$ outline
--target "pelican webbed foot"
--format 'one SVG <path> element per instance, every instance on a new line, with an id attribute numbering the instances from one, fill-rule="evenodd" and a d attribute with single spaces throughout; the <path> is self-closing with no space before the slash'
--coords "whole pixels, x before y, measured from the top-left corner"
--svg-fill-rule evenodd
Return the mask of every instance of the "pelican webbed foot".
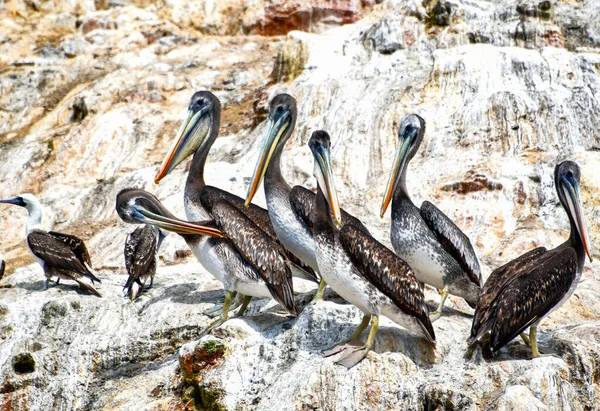
<path id="1" fill-rule="evenodd" d="M 371 319 L 371 315 L 364 315 L 363 319 L 353 334 L 348 338 L 328 348 L 323 351 L 323 356 L 326 357 L 332 356 L 346 350 L 350 349 L 354 349 L 360 346 L 360 342 L 359 338 L 363 331 L 367 328 L 369 323 Z"/>
<path id="2" fill-rule="evenodd" d="M 374 343 L 375 337 L 378 330 L 378 316 L 372 316 L 371 327 L 367 341 L 362 347 L 357 348 L 353 350 L 347 355 L 336 361 L 337 364 L 342 365 L 349 369 L 353 367 L 359 363 L 365 358 L 366 358 Z"/>

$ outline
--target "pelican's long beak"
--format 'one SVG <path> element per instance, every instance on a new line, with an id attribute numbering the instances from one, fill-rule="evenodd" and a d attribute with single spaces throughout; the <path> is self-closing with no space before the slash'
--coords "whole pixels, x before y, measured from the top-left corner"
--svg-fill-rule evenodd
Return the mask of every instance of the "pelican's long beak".
<path id="1" fill-rule="evenodd" d="M 211 118 L 208 105 L 205 105 L 195 110 L 188 108 L 187 115 L 180 128 L 176 139 L 167 154 L 154 181 L 157 184 L 179 164 L 196 151 L 206 139 L 211 131 Z"/>
<path id="2" fill-rule="evenodd" d="M 591 263 L 593 261 L 591 251 L 591 246 L 588 235 L 588 232 L 583 211 L 583 206 L 581 200 L 579 186 L 579 182 L 574 179 L 569 179 L 562 175 L 563 188 L 564 187 L 569 210 L 569 211 L 573 218 L 579 235 L 582 241 L 586 253 Z"/>
<path id="3" fill-rule="evenodd" d="M 400 181 L 402 174 L 408 163 L 408 153 L 412 143 L 413 139 L 416 134 L 416 130 L 411 130 L 405 135 L 400 136 L 397 149 L 394 160 L 392 169 L 391 169 L 382 204 L 380 211 L 380 217 L 382 219 L 388 207 L 394 193 Z"/>
<path id="4" fill-rule="evenodd" d="M 330 150 L 321 145 L 314 148 L 311 147 L 315 161 L 315 168 L 314 173 L 318 184 L 323 192 L 324 192 L 334 218 L 338 226 L 341 227 L 342 223 L 341 214 L 341 210 L 335 185 L 330 158 Z"/>
<path id="5" fill-rule="evenodd" d="M 250 186 L 246 198 L 245 207 L 248 208 L 255 194 L 263 179 L 274 152 L 281 138 L 291 125 L 292 118 L 291 111 L 287 109 L 283 109 L 281 113 L 276 113 L 269 118 L 268 128 L 263 145 L 260 156 L 255 167 Z"/>
<path id="6" fill-rule="evenodd" d="M 26 205 L 22 198 L 22 197 L 19 196 L 8 199 L 4 199 L 0 200 L 0 203 L 3 203 L 17 205 L 23 207 L 27 206 Z"/>
<path id="7" fill-rule="evenodd" d="M 145 208 L 138 205 L 134 205 L 133 208 L 135 219 L 143 223 L 153 225 L 167 231 L 179 234 L 198 235 L 207 235 L 221 238 L 223 237 L 223 233 L 215 227 L 183 221 L 175 218 L 170 218 L 150 211 Z"/>

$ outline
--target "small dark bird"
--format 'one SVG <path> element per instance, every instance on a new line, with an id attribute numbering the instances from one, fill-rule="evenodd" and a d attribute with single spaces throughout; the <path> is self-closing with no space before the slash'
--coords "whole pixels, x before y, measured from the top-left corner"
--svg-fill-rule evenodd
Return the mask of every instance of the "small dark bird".
<path id="1" fill-rule="evenodd" d="M 537 328 L 542 319 L 561 306 L 574 292 L 582 274 L 586 255 L 592 261 L 591 249 L 579 192 L 580 170 L 577 164 L 571 161 L 565 161 L 556 166 L 554 179 L 557 193 L 570 221 L 570 235 L 567 241 L 553 249 L 548 250 L 544 247 L 533 249 L 492 272 L 483 287 L 475 313 L 469 345 L 480 339 L 489 331 L 491 335 L 490 346 L 494 353 L 520 334 L 531 347 L 533 357 L 540 356 L 537 343 Z M 529 339 L 522 334 L 529 327 Z"/>
<path id="2" fill-rule="evenodd" d="M 149 277 L 150 281 L 148 288 L 152 287 L 157 265 L 157 254 L 162 242 L 166 235 L 159 229 L 150 225 L 144 225 L 137 228 L 131 233 L 127 237 L 124 250 L 125 264 L 129 276 L 124 288 L 126 294 L 131 300 L 135 300 L 141 293 L 144 289 L 146 283 Z"/>
<path id="3" fill-rule="evenodd" d="M 76 281 L 84 289 L 100 297 L 102 295 L 92 286 L 81 280 L 84 276 L 94 281 L 102 282 L 93 274 L 91 261 L 88 251 L 83 241 L 76 236 L 50 231 L 41 230 L 42 210 L 39 200 L 32 194 L 23 194 L 13 198 L 0 201 L 0 203 L 5 203 L 17 205 L 26 208 L 29 214 L 26 227 L 27 241 L 28 246 L 38 264 L 43 268 L 46 279 L 46 289 L 48 288 L 51 277 L 57 277 L 56 286 L 61 279 Z"/>

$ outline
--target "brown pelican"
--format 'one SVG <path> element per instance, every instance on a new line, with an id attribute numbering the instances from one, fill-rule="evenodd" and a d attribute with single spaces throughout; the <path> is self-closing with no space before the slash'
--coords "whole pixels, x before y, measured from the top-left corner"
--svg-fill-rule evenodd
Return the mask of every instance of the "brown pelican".
<path id="1" fill-rule="evenodd" d="M 237 293 L 245 297 L 237 315 L 242 316 L 252 297 L 272 297 L 293 316 L 297 314 L 293 293 L 290 264 L 282 248 L 240 211 L 225 200 L 217 201 L 212 208 L 212 215 L 214 219 L 196 223 L 185 222 L 174 217 L 160 202 L 155 196 L 143 190 L 133 189 L 124 189 L 117 195 L 116 209 L 121 219 L 126 222 L 136 224 L 144 223 L 181 235 L 205 269 L 223 283 L 226 295 L 221 318 L 212 323 L 204 332 L 207 332 L 227 321 L 232 299 Z"/>
<path id="2" fill-rule="evenodd" d="M 100 297 L 102 295 L 92 286 L 81 280 L 83 276 L 100 283 L 100 281 L 92 272 L 90 256 L 84 242 L 76 236 L 50 231 L 49 232 L 42 230 L 42 208 L 38 199 L 33 194 L 23 194 L 10 199 L 0 200 L 0 203 L 14 204 L 26 208 L 29 215 L 26 226 L 27 244 L 35 259 L 43 269 L 46 277 L 46 289 L 48 288 L 51 277 L 57 277 L 55 285 L 59 284 L 60 279 L 73 280 L 77 282 L 80 287 Z"/>
<path id="3" fill-rule="evenodd" d="M 168 153 L 155 179 L 157 184 L 180 163 L 192 154 L 193 156 L 186 182 L 184 196 L 184 205 L 187 219 L 191 221 L 209 220 L 213 218 L 212 209 L 218 201 L 225 200 L 242 212 L 263 231 L 273 239 L 277 239 L 276 235 L 266 210 L 253 204 L 245 207 L 243 199 L 235 195 L 215 187 L 206 185 L 204 179 L 204 168 L 208 153 L 218 134 L 220 122 L 220 114 L 221 106 L 216 96 L 208 91 L 200 91 L 193 95 L 190 102 L 187 115 L 179 130 L 177 138 Z M 293 275 L 316 282 L 319 281 L 311 268 L 305 266 L 284 249 L 291 263 Z"/>
<path id="4" fill-rule="evenodd" d="M 540 356 L 536 340 L 537 328 L 542 319 L 561 306 L 573 293 L 581 277 L 585 261 L 585 254 L 592 261 L 591 250 L 579 192 L 580 170 L 577 164 L 571 161 L 565 161 L 555 167 L 554 176 L 556 191 L 569 219 L 570 227 L 570 235 L 567 241 L 552 250 L 540 247 L 530 251 L 494 271 L 487 280 L 484 286 L 476 309 L 469 342 L 477 341 L 489 331 L 491 335 L 490 344 L 492 351 L 496 352 L 530 326 L 529 340 L 534 358 Z"/>
<path id="5" fill-rule="evenodd" d="M 331 355 L 348 350 L 344 343 L 358 338 L 371 321 L 371 327 L 366 344 L 352 352 L 337 362 L 348 367 L 352 367 L 366 357 L 373 344 L 378 328 L 378 316 L 383 315 L 424 338 L 431 343 L 435 343 L 435 336 L 421 286 L 409 266 L 392 252 L 360 228 L 350 222 L 343 224 L 339 204 L 332 173 L 329 154 L 330 142 L 329 135 L 323 131 L 315 131 L 311 137 L 309 144 L 314 156 L 315 166 L 314 173 L 317 180 L 317 191 L 314 208 L 314 226 L 313 231 L 316 247 L 315 251 L 320 273 L 334 291 L 361 310 L 365 315 L 356 332 L 349 338 L 324 354 Z"/>
<path id="6" fill-rule="evenodd" d="M 437 320 L 441 315 L 444 303 L 448 293 L 462 297 L 474 308 L 477 302 L 482 281 L 479 263 L 469 239 L 444 213 L 428 201 L 424 201 L 419 209 L 410 199 L 406 186 L 406 175 L 408 164 L 418 150 L 425 132 L 425 122 L 419 115 L 411 114 L 402 119 L 398 132 L 398 147 L 381 208 L 381 218 L 392 200 L 391 242 L 398 256 L 408 263 L 419 280 L 441 290 L 442 297 L 438 309 L 432 313 L 432 321 Z"/>
<path id="7" fill-rule="evenodd" d="M 124 287 L 126 294 L 131 300 L 135 300 L 144 289 L 146 281 L 150 278 L 150 284 L 148 288 L 152 287 L 157 265 L 157 254 L 161 244 L 168 232 L 164 233 L 161 229 L 150 225 L 144 225 L 137 228 L 131 233 L 127 237 L 124 250 L 125 264 L 129 277 Z"/>
<path id="8" fill-rule="evenodd" d="M 258 159 L 246 199 L 246 205 L 249 206 L 263 178 L 265 194 L 269 216 L 277 236 L 281 243 L 297 257 L 314 270 L 318 272 L 318 266 L 315 254 L 315 242 L 313 237 L 314 199 L 316 194 L 301 186 L 290 187 L 282 175 L 280 164 L 282 152 L 294 129 L 297 116 L 296 100 L 288 94 L 278 94 L 271 100 L 269 110 L 269 124 L 259 159 Z M 342 210 L 342 219 L 344 223 L 351 222 L 357 227 L 368 233 L 368 231 L 359 220 Z M 322 277 L 314 301 L 321 300 L 326 283 Z"/>

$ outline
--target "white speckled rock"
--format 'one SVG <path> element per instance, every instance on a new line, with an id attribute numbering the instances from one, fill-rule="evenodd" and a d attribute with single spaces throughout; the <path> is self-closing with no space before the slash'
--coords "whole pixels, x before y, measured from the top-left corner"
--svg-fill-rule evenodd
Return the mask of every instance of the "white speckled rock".
<path id="1" fill-rule="evenodd" d="M 315 29 L 362 19 L 317 35 L 294 30 L 285 37 L 200 35 L 256 33 L 304 26 L 257 25 L 266 7 L 280 2 L 252 2 L 242 13 L 233 6 L 239 2 L 203 2 L 93 1 L 50 2 L 11 0 L 0 6 L 0 198 L 31 191 L 44 202 L 46 226 L 84 237 L 101 280 L 103 299 L 81 294 L 68 284 L 42 292 L 43 274 L 24 246 L 25 210 L 5 204 L 0 207 L 0 243 L 9 275 L 0 282 L 0 409 L 170 410 L 175 409 L 345 410 L 514 409 L 584 410 L 600 408 L 597 365 L 600 361 L 600 294 L 598 263 L 587 264 L 577 291 L 565 305 L 541 323 L 540 347 L 559 356 L 527 360 L 529 351 L 520 340 L 508 344 L 494 361 L 465 361 L 465 343 L 471 324 L 471 311 L 459 298 L 449 297 L 447 314 L 434 324 L 438 343 L 432 352 L 408 332 L 383 319 L 372 354 L 350 371 L 319 355 L 323 349 L 351 333 L 360 320 L 360 312 L 328 294 L 326 302 L 306 307 L 296 319 L 282 318 L 272 300 L 253 301 L 248 318 L 231 320 L 211 336 L 196 340 L 209 319 L 201 313 L 222 295 L 220 284 L 196 263 L 181 238 L 171 235 L 164 243 L 154 289 L 132 305 L 121 296 L 125 275 L 122 251 L 126 233 L 134 229 L 120 222 L 114 211 L 115 194 L 124 187 L 141 187 L 155 193 L 177 215 L 183 216 L 182 198 L 185 164 L 155 186 L 152 179 L 175 134 L 191 95 L 198 89 L 211 89 L 223 103 L 221 133 L 207 161 L 207 182 L 244 196 L 264 131 L 265 104 L 276 92 L 289 92 L 298 99 L 298 127 L 283 155 L 282 170 L 291 183 L 314 187 L 312 158 L 306 144 L 313 130 L 324 128 L 333 136 L 332 158 L 342 205 L 363 219 L 378 239 L 389 245 L 389 216 L 379 220 L 379 208 L 396 144 L 397 123 L 405 113 L 416 112 L 427 120 L 426 137 L 408 172 L 408 188 L 416 204 L 427 198 L 441 208 L 471 237 L 486 277 L 493 268 L 536 246 L 556 247 L 568 236 L 568 222 L 556 196 L 552 179 L 554 164 L 569 157 L 582 168 L 581 194 L 593 244 L 600 244 L 600 19 L 600 5 L 595 1 L 433 1 L 335 2 L 335 10 L 352 9 L 350 14 L 315 13 Z M 309 285 L 299 284 L 301 306 L 310 300 Z M 311 10 L 326 10 L 328 2 L 304 3 Z M 437 292 L 425 290 L 432 307 L 438 300 Z M 296 11 L 299 3 L 290 1 L 281 11 Z M 261 189 L 256 202 L 265 204 Z"/>

